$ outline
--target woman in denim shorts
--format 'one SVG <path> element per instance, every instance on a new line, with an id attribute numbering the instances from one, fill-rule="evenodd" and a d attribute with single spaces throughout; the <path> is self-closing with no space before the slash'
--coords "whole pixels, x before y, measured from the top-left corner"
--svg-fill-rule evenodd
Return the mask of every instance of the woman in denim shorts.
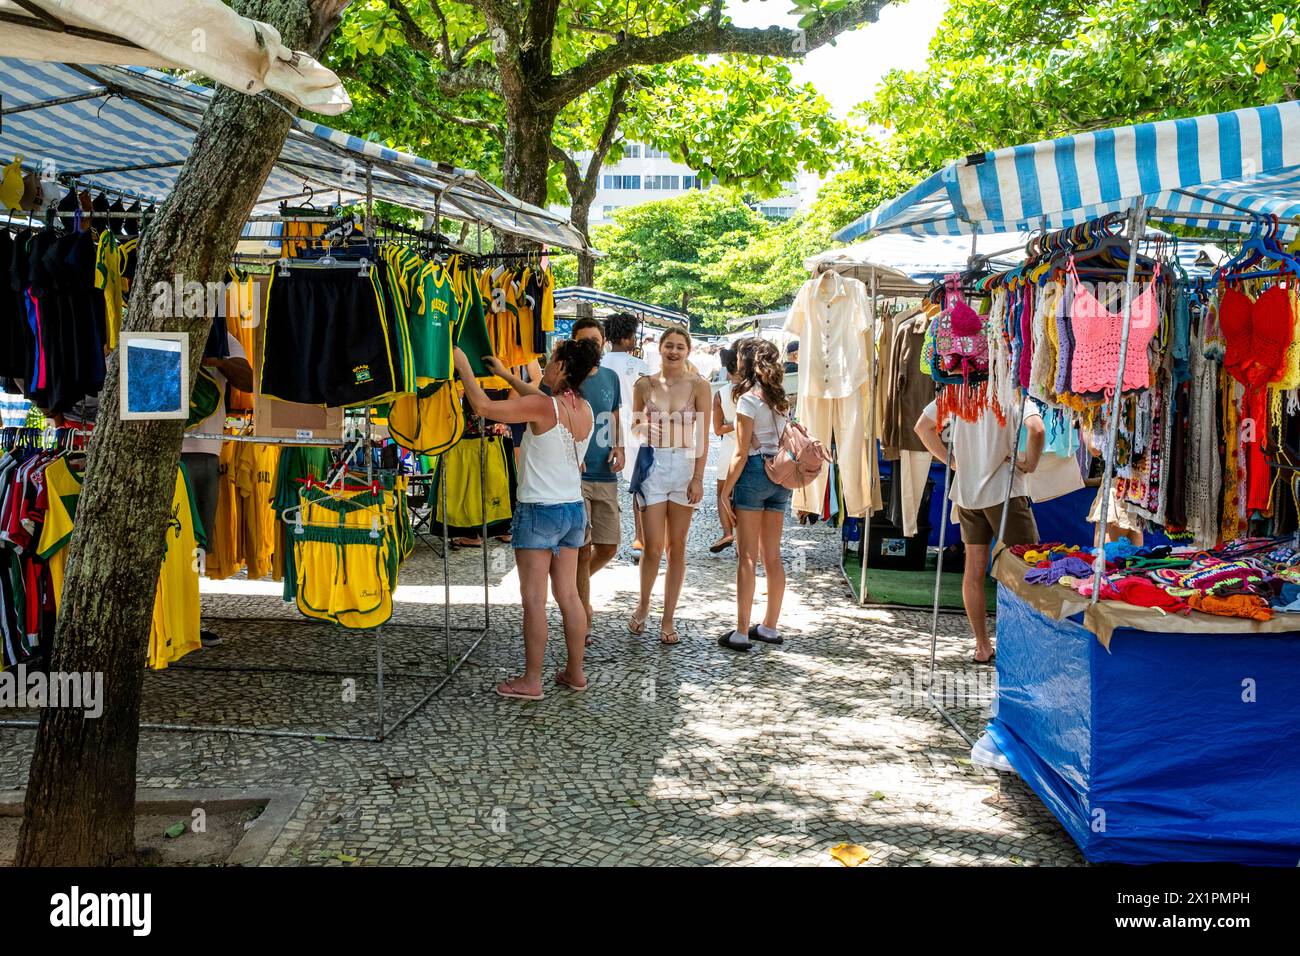
<path id="1" fill-rule="evenodd" d="M 735 451 L 719 498 L 725 508 L 734 515 L 737 555 L 737 626 L 720 637 L 719 645 L 732 651 L 749 651 L 754 640 L 772 644 L 784 643 L 777 626 L 785 589 L 785 577 L 781 554 L 781 538 L 793 491 L 769 480 L 764 462 L 778 451 L 780 436 L 788 420 L 790 406 L 783 387 L 784 372 L 776 345 L 761 338 L 744 339 L 737 345 L 737 383 L 732 388 L 736 400 Z M 756 560 L 761 556 L 765 570 L 767 589 L 766 609 L 762 623 L 751 626 L 750 620 L 755 588 Z"/>
<path id="2" fill-rule="evenodd" d="M 483 393 L 463 352 L 455 350 L 456 367 L 474 413 L 496 421 L 526 425 L 520 446 L 518 492 L 511 530 L 523 606 L 525 674 L 496 686 L 496 694 L 512 699 L 541 700 L 544 696 L 542 671 L 548 634 L 547 615 L 547 582 L 561 610 L 568 654 L 565 667 L 555 675 L 555 682 L 574 691 L 584 691 L 587 683 L 583 668 L 585 638 L 588 631 L 586 611 L 577 588 L 577 556 L 586 536 L 586 514 L 581 487 L 581 466 L 593 428 L 592 407 L 582 398 L 579 387 L 600 362 L 600 351 L 591 340 L 565 340 L 557 344 L 540 380 L 552 394 L 519 394 L 496 402 Z"/>

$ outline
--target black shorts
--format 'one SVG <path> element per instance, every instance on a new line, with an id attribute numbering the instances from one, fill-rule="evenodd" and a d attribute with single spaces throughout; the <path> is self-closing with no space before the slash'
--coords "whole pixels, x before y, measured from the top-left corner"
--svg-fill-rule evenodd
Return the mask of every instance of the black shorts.
<path id="1" fill-rule="evenodd" d="M 297 403 L 337 407 L 357 406 L 381 400 L 397 391 L 402 362 L 397 331 L 397 316 L 385 292 L 384 263 L 370 264 L 368 276 L 362 276 L 358 267 L 311 268 L 291 266 L 286 276 L 273 269 L 266 310 L 261 391 L 269 397 Z"/>

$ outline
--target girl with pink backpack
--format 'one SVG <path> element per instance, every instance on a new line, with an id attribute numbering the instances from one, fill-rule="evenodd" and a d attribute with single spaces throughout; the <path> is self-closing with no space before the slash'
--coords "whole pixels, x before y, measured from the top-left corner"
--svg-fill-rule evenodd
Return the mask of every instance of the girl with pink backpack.
<path id="1" fill-rule="evenodd" d="M 781 553 L 781 539 L 793 489 L 811 483 L 830 459 L 823 448 L 789 417 L 789 402 L 783 387 L 784 370 L 775 344 L 760 338 L 743 339 L 737 346 L 737 383 L 732 387 L 735 400 L 735 450 L 729 463 L 719 498 L 722 507 L 734 518 L 737 555 L 737 625 L 719 638 L 720 647 L 737 652 L 749 651 L 754 640 L 777 645 L 784 643 L 777 626 L 786 585 Z M 767 600 L 762 623 L 750 624 L 755 587 L 756 562 L 761 557 L 766 574 Z"/>

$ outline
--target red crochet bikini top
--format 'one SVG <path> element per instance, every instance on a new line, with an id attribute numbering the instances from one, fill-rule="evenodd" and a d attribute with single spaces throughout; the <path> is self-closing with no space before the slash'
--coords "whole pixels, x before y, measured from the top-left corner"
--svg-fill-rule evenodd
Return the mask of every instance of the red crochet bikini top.
<path id="1" fill-rule="evenodd" d="M 1224 365 L 1237 380 L 1248 385 L 1262 385 L 1282 378 L 1286 371 L 1286 352 L 1292 340 L 1294 325 L 1290 292 L 1282 282 L 1271 287 L 1254 300 L 1236 288 L 1225 286 L 1219 301 L 1219 322 L 1225 345 Z"/>

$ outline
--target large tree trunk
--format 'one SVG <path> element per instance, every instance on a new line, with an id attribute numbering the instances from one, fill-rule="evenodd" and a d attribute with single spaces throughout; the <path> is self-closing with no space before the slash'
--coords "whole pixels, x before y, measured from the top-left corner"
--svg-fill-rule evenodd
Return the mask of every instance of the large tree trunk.
<path id="1" fill-rule="evenodd" d="M 550 148 L 557 114 L 539 110 L 531 104 L 507 95 L 506 111 L 507 117 L 503 164 L 504 189 L 516 197 L 542 208 L 547 206 Z M 501 234 L 497 238 L 498 248 L 521 251 L 536 245 L 532 241 Z"/>
<path id="2" fill-rule="evenodd" d="M 570 212 L 571 223 L 580 234 L 589 242 L 589 220 L 591 200 L 584 197 L 574 201 Z M 581 252 L 578 258 L 578 284 L 582 286 L 594 287 L 594 275 L 596 260 L 595 256 L 589 252 Z"/>
<path id="3" fill-rule="evenodd" d="M 80 711 L 48 708 L 42 712 L 30 771 L 17 865 L 96 866 L 128 862 L 134 857 L 134 809 L 140 696 L 156 588 L 182 438 L 181 422 L 122 422 L 118 416 L 118 355 L 112 356 L 76 516 L 51 663 L 52 671 L 103 673 L 104 709 L 100 719 L 85 719 Z M 129 331 L 184 331 L 190 333 L 190 369 L 197 370 L 211 318 L 152 314 L 156 283 L 221 280 L 246 217 L 263 186 L 287 134 L 291 117 L 262 99 L 219 87 L 205 114 L 174 191 L 145 234 L 125 328 Z M 246 0 L 232 4 L 239 12 L 274 25 L 291 48 L 317 53 L 334 26 L 346 0 Z"/>
<path id="4" fill-rule="evenodd" d="M 591 199 L 584 196 L 576 199 L 571 207 L 571 223 L 589 244 L 589 218 Z M 578 254 L 577 286 L 594 287 L 595 256 L 585 251 Z M 594 316 L 594 308 L 591 303 L 583 302 L 578 304 L 576 310 L 579 317 L 588 318 Z"/>

